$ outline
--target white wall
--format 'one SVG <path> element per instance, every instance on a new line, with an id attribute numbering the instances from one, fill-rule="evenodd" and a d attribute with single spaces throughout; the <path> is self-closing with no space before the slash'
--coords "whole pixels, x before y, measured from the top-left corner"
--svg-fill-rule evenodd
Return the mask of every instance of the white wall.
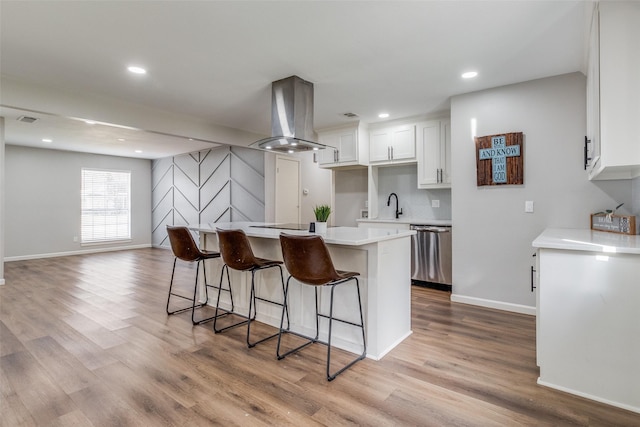
<path id="1" fill-rule="evenodd" d="M 6 183 L 5 190 L 6 203 L 5 220 L 5 256 L 10 260 L 79 253 L 118 248 L 151 247 L 151 162 L 147 160 L 6 145 L 5 174 Z M 131 171 L 131 204 L 132 242 L 107 245 L 82 246 L 72 238 L 80 235 L 80 206 L 81 171 L 83 167 Z"/>
<path id="2" fill-rule="evenodd" d="M 452 175 L 453 265 L 453 291 L 452 300 L 532 313 L 536 298 L 530 290 L 530 268 L 534 251 L 531 245 L 532 240 L 547 227 L 589 228 L 589 214 L 624 203 L 626 207 L 632 207 L 632 181 L 611 181 L 589 182 L 583 167 L 583 144 L 586 126 L 585 111 L 585 78 L 580 72 L 452 97 L 451 103 L 452 133 Z M 524 133 L 524 184 L 515 186 L 476 187 L 475 147 L 471 132 L 474 119 L 477 124 L 477 136 L 520 131 Z M 524 213 L 525 200 L 535 201 L 535 213 Z"/>
<path id="3" fill-rule="evenodd" d="M 4 273 L 4 264 L 5 242 L 4 232 L 5 228 L 4 224 L 5 206 L 4 202 L 5 198 L 4 181 L 5 183 L 5 151 L 4 128 L 4 117 L 0 117 L 0 285 L 5 284 Z"/>
<path id="4" fill-rule="evenodd" d="M 357 227 L 356 219 L 361 218 L 361 211 L 366 209 L 365 205 L 368 197 L 368 176 L 366 167 L 343 170 L 336 170 L 334 174 L 335 183 L 334 212 L 334 225 L 340 226 Z"/>

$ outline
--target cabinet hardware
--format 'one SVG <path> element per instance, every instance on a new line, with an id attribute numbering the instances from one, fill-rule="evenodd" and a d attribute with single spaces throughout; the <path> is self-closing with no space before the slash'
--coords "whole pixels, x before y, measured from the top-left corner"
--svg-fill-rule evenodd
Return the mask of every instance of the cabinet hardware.
<path id="1" fill-rule="evenodd" d="M 591 157 L 588 157 L 588 144 L 592 143 L 590 142 L 592 141 L 588 139 L 586 135 L 585 137 L 584 148 L 584 170 L 586 170 L 589 165 L 590 161 L 591 161 Z"/>
<path id="2" fill-rule="evenodd" d="M 391 148 L 391 160 L 393 160 L 394 156 L 393 150 L 393 146 L 389 147 Z"/>
<path id="3" fill-rule="evenodd" d="M 531 292 L 534 292 L 534 289 L 536 289 L 535 282 L 534 280 L 536 271 L 533 265 L 530 267 L 531 271 Z M 536 257 L 536 253 L 535 253 L 531 256 Z"/>

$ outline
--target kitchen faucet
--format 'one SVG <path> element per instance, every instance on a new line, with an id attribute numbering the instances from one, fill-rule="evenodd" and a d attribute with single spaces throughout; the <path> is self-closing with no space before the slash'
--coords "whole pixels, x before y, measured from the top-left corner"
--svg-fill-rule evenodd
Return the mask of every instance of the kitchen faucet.
<path id="1" fill-rule="evenodd" d="M 391 196 L 395 196 L 396 203 L 395 214 L 395 218 L 398 219 L 400 214 L 401 215 L 403 214 L 402 209 L 398 210 L 398 197 L 396 193 L 391 193 L 388 198 L 387 202 L 387 206 L 390 206 L 391 198 Z"/>

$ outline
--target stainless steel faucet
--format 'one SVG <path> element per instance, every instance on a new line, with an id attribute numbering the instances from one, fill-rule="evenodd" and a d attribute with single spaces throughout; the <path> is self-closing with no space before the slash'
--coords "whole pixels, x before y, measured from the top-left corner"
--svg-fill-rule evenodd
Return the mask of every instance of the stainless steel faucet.
<path id="1" fill-rule="evenodd" d="M 398 202 L 398 197 L 396 193 L 391 193 L 388 198 L 387 202 L 387 206 L 390 206 L 392 196 L 395 196 L 396 203 L 395 214 L 395 218 L 398 219 L 400 214 L 401 216 L 403 213 L 401 208 L 399 211 L 398 207 L 399 201 Z"/>

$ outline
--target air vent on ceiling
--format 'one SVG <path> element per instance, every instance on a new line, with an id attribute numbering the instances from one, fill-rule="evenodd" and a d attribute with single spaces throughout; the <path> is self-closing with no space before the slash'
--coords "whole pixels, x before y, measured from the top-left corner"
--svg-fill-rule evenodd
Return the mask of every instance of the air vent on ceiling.
<path id="1" fill-rule="evenodd" d="M 32 123 L 39 119 L 33 117 L 27 116 L 21 116 L 16 120 L 26 123 Z"/>
<path id="2" fill-rule="evenodd" d="M 348 113 L 344 113 L 343 115 L 348 118 L 357 118 L 358 116 L 357 114 L 350 112 L 346 112 Z"/>

